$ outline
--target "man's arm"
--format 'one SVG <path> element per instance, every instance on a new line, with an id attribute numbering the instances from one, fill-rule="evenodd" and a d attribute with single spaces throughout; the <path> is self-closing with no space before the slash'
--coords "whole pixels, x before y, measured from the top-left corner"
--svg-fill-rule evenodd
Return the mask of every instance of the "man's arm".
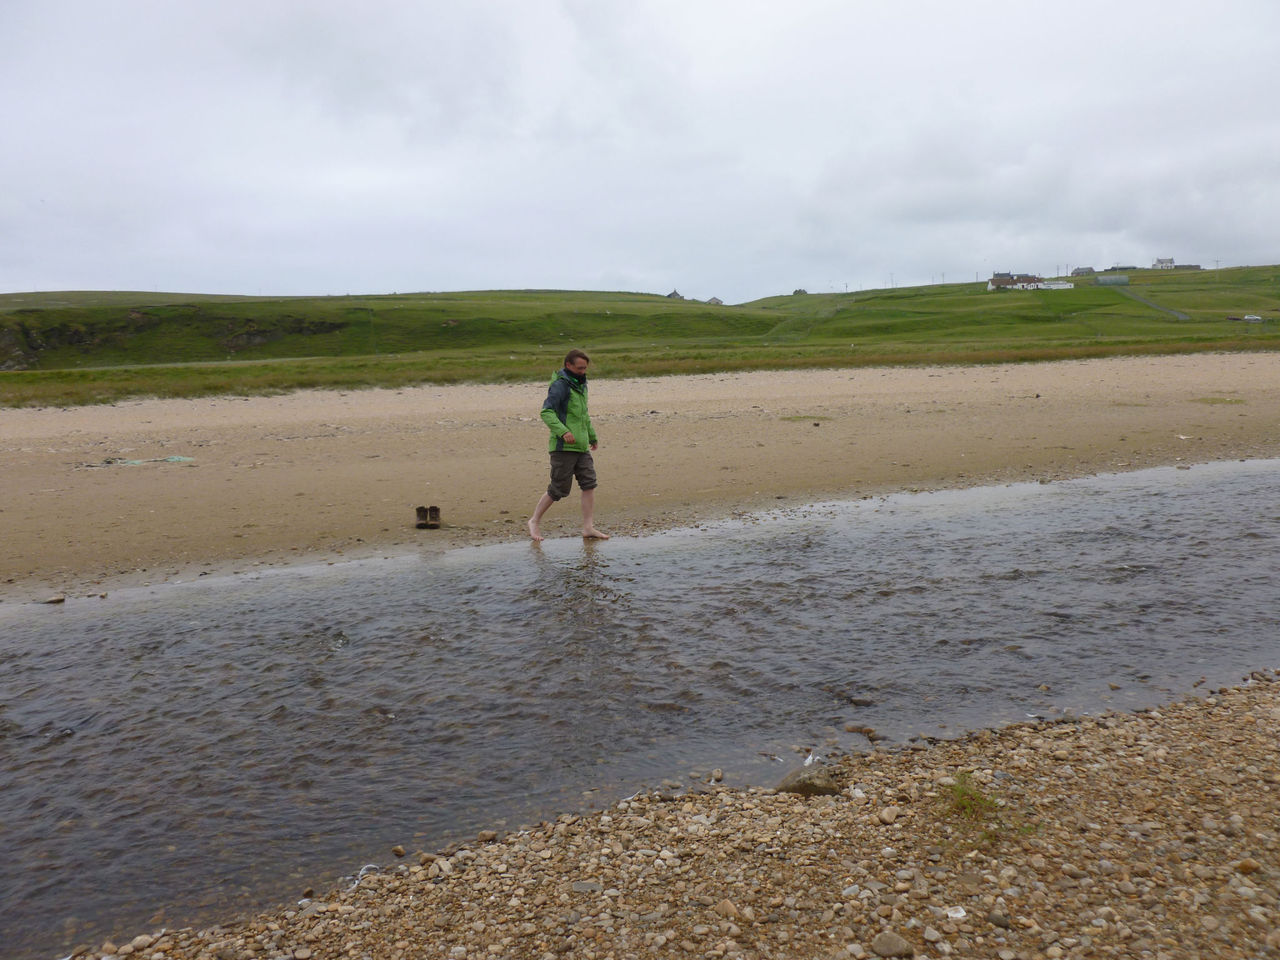
<path id="1" fill-rule="evenodd" d="M 566 423 L 561 419 L 567 407 L 569 385 L 562 379 L 558 378 L 550 386 L 540 414 L 541 418 L 555 437 L 559 439 L 568 433 Z"/>

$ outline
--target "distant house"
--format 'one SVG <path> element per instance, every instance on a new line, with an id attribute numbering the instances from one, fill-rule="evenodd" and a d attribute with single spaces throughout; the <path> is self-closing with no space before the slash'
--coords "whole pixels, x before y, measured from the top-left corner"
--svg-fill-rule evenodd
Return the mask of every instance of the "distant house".
<path id="1" fill-rule="evenodd" d="M 1071 272 L 1071 276 L 1089 276 L 1095 274 L 1095 269 L 1090 266 L 1075 267 Z"/>
<path id="2" fill-rule="evenodd" d="M 1099 285 L 1128 285 L 1129 279 L 1126 274 L 1118 274 L 1106 273 L 1096 278 L 1095 283 Z"/>
<path id="3" fill-rule="evenodd" d="M 1152 265 L 1152 269 L 1171 270 L 1175 269 L 1174 258 L 1170 257 L 1171 258 L 1156 258 Z"/>
<path id="4" fill-rule="evenodd" d="M 670 299 L 682 300 L 685 298 L 677 292 L 679 290 L 674 290 L 666 296 Z"/>
<path id="5" fill-rule="evenodd" d="M 1039 289 L 1050 290 L 1072 289 L 1074 284 L 1064 281 L 1047 281 L 1035 275 L 1028 274 L 994 273 L 987 285 L 987 291 L 1022 290 L 1035 290 Z"/>
<path id="6" fill-rule="evenodd" d="M 1018 274 L 1003 272 L 998 272 L 993 274 L 987 285 L 987 291 L 1020 290 L 1031 289 L 1042 280 L 1038 276 L 1027 274 Z"/>
<path id="7" fill-rule="evenodd" d="M 707 304 L 712 305 L 723 305 L 723 301 L 719 298 L 713 296 L 706 301 Z"/>

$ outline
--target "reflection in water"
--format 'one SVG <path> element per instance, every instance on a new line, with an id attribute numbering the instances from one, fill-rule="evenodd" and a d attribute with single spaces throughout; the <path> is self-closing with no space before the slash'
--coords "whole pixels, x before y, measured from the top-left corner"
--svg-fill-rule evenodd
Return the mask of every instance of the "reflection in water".
<path id="1" fill-rule="evenodd" d="M 775 781 L 782 768 L 762 754 L 795 758 L 797 749 L 866 748 L 845 726 L 871 726 L 893 739 L 942 734 L 1043 714 L 1159 702 L 1200 679 L 1229 683 L 1251 669 L 1275 666 L 1278 529 L 1276 463 L 1256 462 L 834 504 L 635 540 L 557 540 L 458 550 L 447 555 L 289 570 L 114 593 L 109 599 L 0 609 L 0 843 L 14 855 L 0 860 L 0 938 L 19 955 L 45 952 L 143 927 L 159 905 L 170 904 L 167 924 L 197 922 L 316 886 L 399 843 L 430 848 L 489 826 L 512 826 L 719 766 L 734 783 Z"/>

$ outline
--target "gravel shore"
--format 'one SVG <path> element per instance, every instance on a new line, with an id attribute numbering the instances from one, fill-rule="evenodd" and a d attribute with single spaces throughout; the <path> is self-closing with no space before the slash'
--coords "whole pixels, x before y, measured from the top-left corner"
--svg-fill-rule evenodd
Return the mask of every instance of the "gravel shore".
<path id="1" fill-rule="evenodd" d="M 77 953 L 160 958 L 450 958 L 824 957 L 1221 957 L 1258 958 L 1280 951 L 1280 670 L 1232 688 L 1146 712 L 1020 724 L 947 742 L 880 750 L 806 768 L 819 794 L 728 789 L 711 780 L 700 791 L 679 796 L 639 795 L 587 816 L 570 815 L 504 836 L 485 831 L 472 844 L 412 856 L 295 907 L 212 929 L 159 932 Z"/>

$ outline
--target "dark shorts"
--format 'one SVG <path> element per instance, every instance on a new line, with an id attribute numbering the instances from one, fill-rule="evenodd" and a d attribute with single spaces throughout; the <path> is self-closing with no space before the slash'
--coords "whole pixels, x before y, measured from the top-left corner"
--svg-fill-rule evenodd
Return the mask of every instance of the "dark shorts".
<path id="1" fill-rule="evenodd" d="M 564 499 L 570 493 L 572 480 L 576 478 L 579 488 L 584 491 L 593 489 L 598 485 L 591 452 L 550 452 L 550 483 L 547 490 L 548 495 L 554 500 Z"/>

